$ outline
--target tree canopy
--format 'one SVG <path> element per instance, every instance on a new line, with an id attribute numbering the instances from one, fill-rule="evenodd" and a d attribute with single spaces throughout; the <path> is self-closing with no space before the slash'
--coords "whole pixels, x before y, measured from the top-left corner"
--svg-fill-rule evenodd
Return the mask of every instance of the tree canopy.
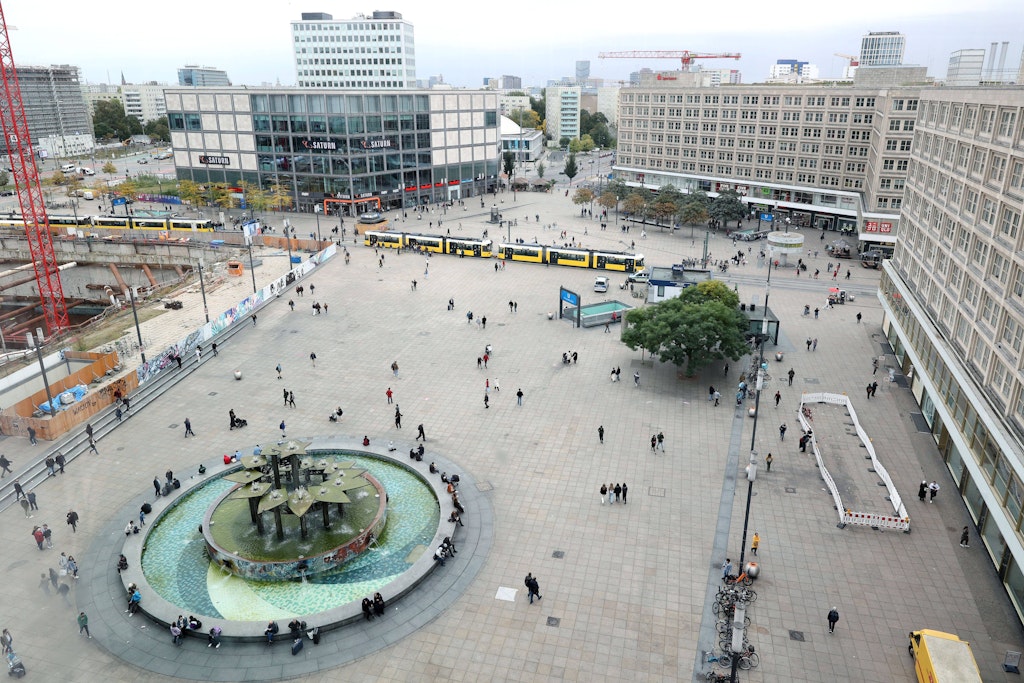
<path id="1" fill-rule="evenodd" d="M 568 177 L 571 184 L 573 178 L 577 175 L 579 171 L 577 165 L 575 153 L 570 153 L 567 158 L 562 172 Z"/>
<path id="2" fill-rule="evenodd" d="M 595 198 L 595 194 L 590 188 L 580 187 L 574 193 L 572 199 L 574 204 L 581 205 L 592 202 Z"/>
<path id="3" fill-rule="evenodd" d="M 515 169 L 515 155 L 512 151 L 507 151 L 502 154 L 503 170 L 507 177 L 511 178 Z"/>
<path id="4" fill-rule="evenodd" d="M 167 115 L 150 121 L 145 124 L 143 132 L 148 135 L 153 139 L 163 142 L 170 142 L 170 135 Z"/>
<path id="5" fill-rule="evenodd" d="M 642 308 L 631 310 L 626 315 L 627 328 L 623 331 L 622 340 L 631 350 L 641 348 L 678 367 L 685 367 L 686 374 L 691 376 L 716 361 L 727 359 L 735 361 L 748 351 L 745 336 L 748 325 L 746 317 L 738 310 L 738 295 L 721 282 L 709 280 L 687 288 L 679 297 Z"/>
<path id="6" fill-rule="evenodd" d="M 708 210 L 710 215 L 721 222 L 723 227 L 727 225 L 727 221 L 732 220 L 737 221 L 737 228 L 741 221 L 748 215 L 749 211 L 737 192 L 730 190 L 723 191 L 712 201 Z"/>
<path id="7" fill-rule="evenodd" d="M 527 110 L 521 109 L 515 109 L 509 113 L 508 118 L 524 129 L 540 129 L 542 120 L 540 116 L 537 112 L 531 109 Z"/>
<path id="8" fill-rule="evenodd" d="M 98 139 L 113 139 L 126 140 L 134 135 L 143 133 L 143 125 L 134 117 L 126 115 L 123 106 L 119 100 L 97 100 L 93 116 L 94 134 Z"/>

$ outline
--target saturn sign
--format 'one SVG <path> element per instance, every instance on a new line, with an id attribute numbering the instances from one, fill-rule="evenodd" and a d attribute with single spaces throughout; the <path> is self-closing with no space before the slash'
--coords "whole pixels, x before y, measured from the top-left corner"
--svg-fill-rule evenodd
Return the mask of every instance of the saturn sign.
<path id="1" fill-rule="evenodd" d="M 337 144 L 335 141 L 325 140 L 315 140 L 303 139 L 301 143 L 303 147 L 308 150 L 319 151 L 332 151 L 337 149 Z"/>

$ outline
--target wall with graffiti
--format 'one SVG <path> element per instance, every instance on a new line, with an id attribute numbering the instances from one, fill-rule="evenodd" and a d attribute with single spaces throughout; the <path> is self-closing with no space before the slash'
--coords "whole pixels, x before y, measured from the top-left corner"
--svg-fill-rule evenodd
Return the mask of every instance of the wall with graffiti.
<path id="1" fill-rule="evenodd" d="M 220 335 L 237 323 L 246 321 L 265 304 L 281 295 L 287 287 L 307 276 L 337 253 L 337 246 L 332 244 L 323 250 L 312 255 L 307 260 L 295 265 L 291 270 L 214 318 L 208 323 L 190 333 L 182 339 L 168 347 L 138 367 L 137 372 L 140 385 L 152 380 L 161 373 L 176 366 L 176 357 L 188 358 L 199 345 L 205 349 Z"/>

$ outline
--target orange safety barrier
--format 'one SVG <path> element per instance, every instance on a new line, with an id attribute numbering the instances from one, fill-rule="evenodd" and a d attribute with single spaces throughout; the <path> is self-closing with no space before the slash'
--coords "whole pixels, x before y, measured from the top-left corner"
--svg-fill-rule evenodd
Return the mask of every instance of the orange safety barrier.
<path id="1" fill-rule="evenodd" d="M 227 261 L 227 274 L 233 276 L 242 276 L 244 272 L 244 266 L 242 262 L 237 260 Z"/>

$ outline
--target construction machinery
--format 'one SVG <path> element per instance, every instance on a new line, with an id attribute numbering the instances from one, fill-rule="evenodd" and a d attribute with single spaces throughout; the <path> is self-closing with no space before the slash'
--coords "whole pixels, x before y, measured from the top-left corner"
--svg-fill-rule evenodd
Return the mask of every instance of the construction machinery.
<path id="1" fill-rule="evenodd" d="M 680 59 L 682 71 L 689 71 L 695 60 L 712 59 L 741 59 L 741 53 L 698 53 L 685 50 L 641 50 L 639 51 L 622 51 L 602 52 L 598 54 L 598 58 L 646 59 Z"/>

